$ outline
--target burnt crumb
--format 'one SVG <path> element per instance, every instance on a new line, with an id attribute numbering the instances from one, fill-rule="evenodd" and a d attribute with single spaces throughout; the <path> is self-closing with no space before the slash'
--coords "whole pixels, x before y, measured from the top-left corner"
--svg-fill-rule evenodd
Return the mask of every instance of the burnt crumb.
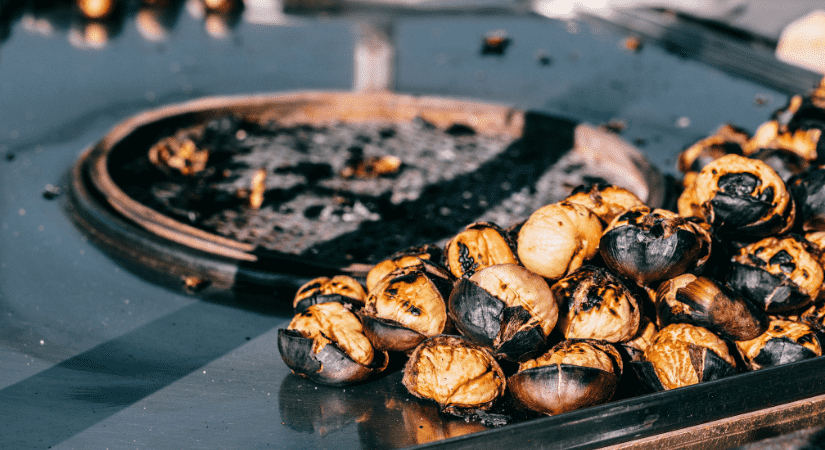
<path id="1" fill-rule="evenodd" d="M 447 128 L 446 133 L 452 136 L 472 136 L 476 134 L 476 130 L 467 125 L 463 124 L 456 123 Z"/>
<path id="2" fill-rule="evenodd" d="M 319 217 L 324 208 L 324 205 L 314 205 L 305 209 L 303 213 L 304 217 L 310 219 L 314 219 Z"/>
<path id="3" fill-rule="evenodd" d="M 546 51 L 542 50 L 539 50 L 536 55 L 536 59 L 539 65 L 544 66 L 550 66 L 552 63 L 552 59 Z"/>
<path id="4" fill-rule="evenodd" d="M 11 162 L 15 160 L 16 156 L 16 154 L 12 152 L 7 152 L 5 155 L 5 157 L 6 161 Z"/>
<path id="5" fill-rule="evenodd" d="M 613 119 L 608 122 L 602 125 L 601 128 L 609 132 L 617 134 L 621 134 L 625 130 L 627 126 L 626 122 L 620 119 Z"/>
<path id="6" fill-rule="evenodd" d="M 636 146 L 642 147 L 646 145 L 647 144 L 647 140 L 643 138 L 640 137 L 635 139 L 633 141 Z"/>

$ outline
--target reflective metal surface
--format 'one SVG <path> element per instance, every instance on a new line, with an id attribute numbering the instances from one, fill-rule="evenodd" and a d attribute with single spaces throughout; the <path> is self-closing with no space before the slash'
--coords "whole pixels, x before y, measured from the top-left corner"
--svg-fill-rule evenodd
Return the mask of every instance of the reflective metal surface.
<path id="1" fill-rule="evenodd" d="M 637 144 L 664 173 L 673 173 L 677 152 L 726 121 L 753 131 L 788 95 L 649 45 L 634 53 L 622 44 L 626 35 L 584 22 L 552 20 L 528 14 L 375 14 L 371 13 L 285 15 L 279 4 L 252 1 L 227 16 L 207 14 L 199 2 L 171 2 L 166 8 L 129 3 L 107 22 L 84 21 L 72 5 L 0 0 L 0 303 L 0 448 L 389 448 L 406 447 L 479 431 L 479 425 L 439 417 L 433 405 L 412 400 L 400 385 L 398 368 L 376 382 L 346 389 L 316 386 L 291 376 L 277 353 L 276 335 L 291 317 L 287 302 L 273 302 L 264 308 L 251 301 L 195 298 L 167 291 L 125 270 L 84 239 L 68 218 L 65 199 L 67 173 L 81 152 L 126 118 L 148 108 L 203 96 L 318 89 L 349 89 L 356 84 L 357 49 L 364 23 L 379 22 L 394 44 L 392 89 L 402 93 L 460 97 L 503 103 L 597 124 L 613 120 L 624 122 L 623 137 Z M 505 31 L 512 43 L 502 55 L 482 55 L 481 44 L 486 33 Z"/>

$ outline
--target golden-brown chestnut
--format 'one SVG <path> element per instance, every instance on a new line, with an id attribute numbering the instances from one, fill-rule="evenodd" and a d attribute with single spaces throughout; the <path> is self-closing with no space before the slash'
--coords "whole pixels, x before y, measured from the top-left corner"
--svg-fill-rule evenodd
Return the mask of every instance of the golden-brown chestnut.
<path id="1" fill-rule="evenodd" d="M 643 361 L 633 365 L 642 380 L 653 390 L 668 390 L 712 380 L 735 374 L 737 372 L 735 360 L 729 351 L 725 341 L 712 332 L 704 328 L 689 324 L 680 323 L 670 325 L 661 329 L 654 337 L 652 342 L 644 352 Z"/>
<path id="2" fill-rule="evenodd" d="M 554 415 L 603 403 L 609 401 L 615 393 L 623 369 L 621 356 L 614 346 L 604 341 L 588 340 L 565 340 L 555 346 L 545 354 L 521 363 L 517 373 L 508 378 L 507 383 L 510 391 L 515 398 L 526 407 L 547 414 Z"/>
<path id="3" fill-rule="evenodd" d="M 351 309 L 355 308 L 359 308 L 363 306 L 367 295 L 361 284 L 355 278 L 345 275 L 338 275 L 331 277 L 318 277 L 309 281 L 300 287 L 296 293 L 293 302 L 293 308 L 297 314 L 302 312 L 312 305 L 320 303 L 331 302 L 337 302 L 343 304 Z"/>
<path id="4" fill-rule="evenodd" d="M 635 294 L 617 277 L 608 270 L 593 266 L 584 266 L 555 283 L 550 289 L 559 305 L 559 317 L 557 327 L 567 339 L 592 339 L 603 340 L 614 343 L 620 343 L 633 339 L 638 333 L 642 313 L 641 304 Z"/>
<path id="5" fill-rule="evenodd" d="M 418 264 L 419 259 L 425 259 L 442 266 L 444 257 L 442 249 L 438 246 L 429 244 L 424 245 L 412 247 L 396 252 L 386 259 L 380 262 L 371 268 L 367 274 L 366 279 L 367 292 L 371 291 L 381 280 L 385 276 L 397 269 Z"/>
<path id="6" fill-rule="evenodd" d="M 445 269 L 421 258 L 417 264 L 397 269 L 386 276 L 382 280 L 368 295 L 363 309 L 359 312 L 366 334 L 377 349 L 392 351 L 410 351 L 424 339 L 444 333 L 448 325 L 447 300 L 454 284 L 454 278 Z"/>
<path id="7" fill-rule="evenodd" d="M 357 316 L 337 301 L 313 305 L 294 317 L 286 329 L 279 329 L 278 348 L 284 362 L 294 373 L 319 383 L 333 385 L 344 385 L 363 381 L 373 374 L 383 371 L 387 366 L 388 358 L 386 353 L 374 349 L 368 338 L 364 335 L 362 326 Z"/>
<path id="8" fill-rule="evenodd" d="M 446 266 L 456 278 L 473 275 L 477 271 L 496 264 L 517 264 L 518 262 L 515 252 L 515 244 L 511 240 L 507 232 L 496 224 L 488 222 L 477 222 L 466 226 L 463 230 L 448 241 L 445 247 Z"/>
<path id="9" fill-rule="evenodd" d="M 782 149 L 790 151 L 796 154 L 802 158 L 809 161 L 813 161 L 817 159 L 817 146 L 822 134 L 822 130 L 815 128 L 797 128 L 792 130 L 775 120 L 763 123 L 754 134 L 744 147 L 744 154 L 747 156 L 753 155 L 762 150 L 767 149 Z"/>
<path id="10" fill-rule="evenodd" d="M 680 153 L 677 163 L 678 168 L 684 175 L 682 184 L 686 187 L 694 182 L 697 175 L 709 163 L 726 155 L 733 154 L 742 155 L 742 147 L 751 136 L 745 131 L 730 124 L 723 124 L 711 135 L 695 143 Z"/>
<path id="11" fill-rule="evenodd" d="M 440 335 L 430 338 L 422 342 L 412 353 L 404 368 L 402 382 L 411 394 L 417 397 L 436 401 L 443 412 L 458 415 L 464 415 L 475 410 L 488 410 L 498 398 L 504 394 L 506 387 L 506 378 L 501 368 L 492 355 L 485 349 L 459 336 Z"/>
<path id="12" fill-rule="evenodd" d="M 714 332 L 724 338 L 732 340 L 748 340 L 757 337 L 767 329 L 768 323 L 767 315 L 752 303 L 724 285 L 707 277 L 697 277 L 691 274 L 684 274 L 661 284 L 657 292 L 657 313 L 661 327 L 674 323 L 687 323 L 699 326 Z"/>
<path id="13" fill-rule="evenodd" d="M 609 225 L 615 217 L 633 207 L 645 205 L 637 196 L 627 189 L 613 185 L 598 183 L 588 187 L 583 185 L 576 187 L 564 201 L 571 203 L 579 204 L 588 208 L 600 218 L 604 226 Z"/>
<path id="14" fill-rule="evenodd" d="M 803 239 L 798 239 L 791 235 L 781 237 L 769 237 L 743 247 L 733 257 L 727 279 L 729 286 L 768 313 L 784 313 L 809 306 L 817 297 L 823 284 L 823 269 L 815 256 L 816 248 Z"/>
<path id="15" fill-rule="evenodd" d="M 685 190 L 679 200 L 679 214 L 685 217 L 694 216 L 700 217 L 713 226 L 715 232 L 721 235 L 736 235 L 739 240 L 746 238 L 759 238 L 787 231 L 791 228 L 796 216 L 796 211 L 793 200 L 784 183 L 777 173 L 764 162 L 736 155 L 727 155 L 712 162 L 703 168 L 697 176 L 695 182 Z"/>
<path id="16" fill-rule="evenodd" d="M 822 355 L 822 343 L 816 331 L 806 324 L 794 321 L 774 318 L 765 332 L 756 338 L 746 341 L 737 341 L 736 346 L 745 361 L 752 370 L 756 370 L 811 358 Z"/>
<path id="17" fill-rule="evenodd" d="M 495 357 L 517 361 L 542 347 L 556 324 L 558 316 L 558 307 L 548 284 L 543 278 L 518 265 L 512 264 L 499 264 L 484 268 L 468 278 L 462 278 L 456 284 L 449 298 L 449 313 L 456 328 L 468 339 L 491 350 Z"/>
<path id="18" fill-rule="evenodd" d="M 599 242 L 603 230 L 599 217 L 582 205 L 566 202 L 559 202 L 542 207 L 531 214 L 518 232 L 517 245 L 517 254 L 522 264 L 528 269 L 535 273 L 551 280 L 557 280 L 580 267 L 584 262 L 597 255 Z"/>
<path id="19" fill-rule="evenodd" d="M 652 210 L 646 206 L 639 206 L 630 209 L 617 217 L 606 230 L 600 240 L 599 252 L 608 268 L 642 286 L 677 276 L 689 271 L 700 270 L 710 256 L 712 237 L 708 230 L 699 224 L 683 218 L 672 212 L 661 209 Z"/>

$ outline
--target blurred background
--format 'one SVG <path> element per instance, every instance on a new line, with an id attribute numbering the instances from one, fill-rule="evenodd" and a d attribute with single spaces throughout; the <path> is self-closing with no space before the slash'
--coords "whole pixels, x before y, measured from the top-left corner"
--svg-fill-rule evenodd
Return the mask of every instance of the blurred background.
<path id="1" fill-rule="evenodd" d="M 727 122 L 752 132 L 793 94 L 803 94 L 815 87 L 825 72 L 825 7 L 821 1 L 715 0 L 676 1 L 634 0 L 462 0 L 439 2 L 412 0 L 0 0 L 0 399 L 0 447 L 15 448 L 395 448 L 433 442 L 482 430 L 472 424 L 442 419 L 387 381 L 378 396 L 368 386 L 340 391 L 300 383 L 281 362 L 274 344 L 277 332 L 292 315 L 288 304 L 252 307 L 204 301 L 160 287 L 123 269 L 76 230 L 66 213 L 67 176 L 78 156 L 117 124 L 142 111 L 203 97 L 314 90 L 374 90 L 485 101 L 599 125 L 607 125 L 636 146 L 661 173 L 676 176 L 677 153 Z M 810 445 L 815 428 L 792 434 L 768 433 L 753 446 Z"/>

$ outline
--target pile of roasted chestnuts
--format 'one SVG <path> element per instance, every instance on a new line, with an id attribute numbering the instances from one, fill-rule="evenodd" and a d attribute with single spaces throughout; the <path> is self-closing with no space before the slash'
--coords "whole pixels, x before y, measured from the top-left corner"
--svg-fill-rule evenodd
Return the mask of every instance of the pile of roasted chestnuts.
<path id="1" fill-rule="evenodd" d="M 279 334 L 279 351 L 292 372 L 320 383 L 339 385 L 361 382 L 386 368 L 391 358 L 404 358 L 403 384 L 413 396 L 437 402 L 443 412 L 461 416 L 487 410 L 507 396 L 522 408 L 546 414 L 558 414 L 612 400 L 623 379 L 632 376 L 641 392 L 672 389 L 731 375 L 822 355 L 825 308 L 822 265 L 825 236 L 825 158 L 825 83 L 806 97 L 796 96 L 753 136 L 728 124 L 683 152 L 678 165 L 685 175 L 677 212 L 649 207 L 623 187 L 599 185 L 577 187 L 566 199 L 537 209 L 526 221 L 505 227 L 485 222 L 470 224 L 444 244 L 405 249 L 372 267 L 364 283 L 348 276 L 320 277 L 304 285 L 295 296 L 295 318 Z"/>

